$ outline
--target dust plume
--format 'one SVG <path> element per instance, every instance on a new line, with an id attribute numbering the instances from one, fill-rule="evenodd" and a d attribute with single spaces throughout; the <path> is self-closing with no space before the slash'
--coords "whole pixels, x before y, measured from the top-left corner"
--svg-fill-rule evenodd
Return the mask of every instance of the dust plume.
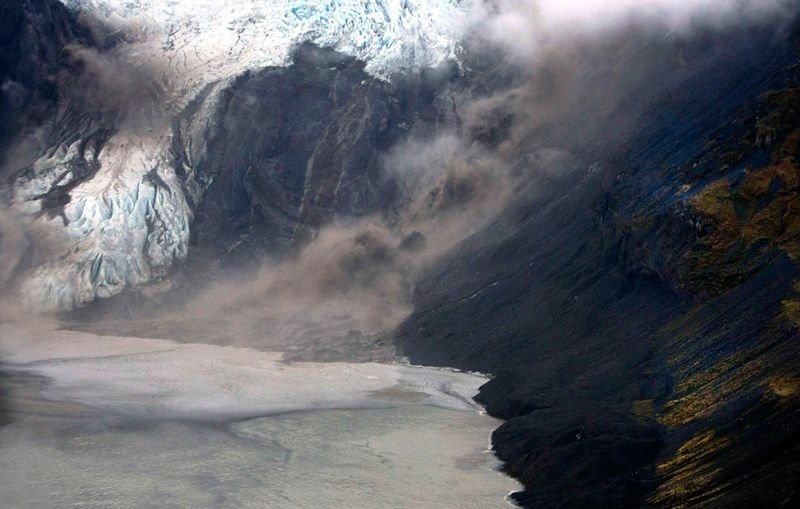
<path id="1" fill-rule="evenodd" d="M 378 348 L 389 332 L 412 311 L 415 281 L 429 264 L 486 224 L 506 204 L 511 192 L 508 166 L 481 149 L 467 146 L 454 135 L 445 134 L 432 140 L 408 140 L 389 152 L 384 160 L 385 178 L 395 183 L 397 190 L 390 212 L 357 219 L 341 219 L 320 229 L 312 240 L 294 256 L 278 261 L 265 260 L 256 272 L 239 274 L 211 285 L 180 309 L 169 313 L 170 331 L 188 328 L 214 342 L 284 350 L 310 350 L 312 358 L 319 358 L 321 349 L 334 358 L 360 356 L 357 352 L 338 354 L 348 343 L 354 348 Z"/>
<path id="2" fill-rule="evenodd" d="M 227 270 L 225 279 L 203 274 L 185 274 L 189 279 L 209 281 L 178 304 L 170 303 L 154 318 L 128 320 L 124 333 L 249 346 L 292 352 L 299 358 L 372 358 L 390 355 L 387 336 L 413 309 L 415 285 L 435 263 L 535 193 L 567 192 L 608 164 L 664 90 L 668 90 L 705 57 L 692 53 L 690 40 L 695 32 L 734 30 L 752 23 L 779 19 L 791 1 L 706 0 L 634 2 L 498 0 L 476 3 L 473 12 L 473 39 L 464 42 L 471 54 L 462 64 L 463 77 L 446 91 L 457 117 L 431 131 L 416 129 L 383 155 L 383 179 L 396 191 L 382 211 L 359 218 L 341 217 L 320 228 L 304 246 L 286 258 L 263 260 L 257 270 Z M 109 53 L 74 46 L 67 50 L 77 69 L 77 89 L 87 89 L 77 97 L 103 111 L 156 107 L 162 94 L 153 70 L 145 72 L 129 67 Z M 139 118 L 158 117 L 159 113 L 144 109 Z"/>

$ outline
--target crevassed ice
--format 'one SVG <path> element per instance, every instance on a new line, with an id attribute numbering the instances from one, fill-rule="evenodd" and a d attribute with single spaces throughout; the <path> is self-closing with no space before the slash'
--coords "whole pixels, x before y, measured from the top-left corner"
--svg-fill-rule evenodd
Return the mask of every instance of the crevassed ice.
<path id="1" fill-rule="evenodd" d="M 214 123 L 215 103 L 231 79 L 248 70 L 288 63 L 293 45 L 306 40 L 335 48 L 366 62 L 366 71 L 383 78 L 395 71 L 435 65 L 452 56 L 468 24 L 467 15 L 472 0 L 104 0 L 62 0 L 68 7 L 125 35 L 125 42 L 112 50 L 113 60 L 153 76 L 159 107 L 167 112 L 166 118 L 124 123 L 96 157 L 98 167 L 91 178 L 80 183 L 70 191 L 70 200 L 61 216 L 35 215 L 42 208 L 41 197 L 54 188 L 80 179 L 76 151 L 82 139 L 54 148 L 34 164 L 33 171 L 15 184 L 13 201 L 18 213 L 29 214 L 38 231 L 43 231 L 58 244 L 48 262 L 39 266 L 23 285 L 23 293 L 29 304 L 46 309 L 70 309 L 98 298 L 108 297 L 163 274 L 174 261 L 186 257 L 192 213 L 185 192 L 196 202 L 203 191 L 193 177 L 195 164 L 204 158 L 203 130 Z M 192 161 L 180 173 L 188 176 L 182 181 L 170 162 L 171 122 L 200 92 L 212 87 L 184 136 L 191 139 Z"/>
<path id="2" fill-rule="evenodd" d="M 30 304 L 47 310 L 70 309 L 96 299 L 113 296 L 129 285 L 141 284 L 164 272 L 175 260 L 184 258 L 188 247 L 191 212 L 185 197 L 182 184 L 173 170 L 166 165 L 165 148 L 150 145 L 151 140 L 144 138 L 138 144 L 132 134 L 118 135 L 108 143 L 99 156 L 100 170 L 94 177 L 71 190 L 71 199 L 60 216 L 41 215 L 37 220 L 39 229 L 50 229 L 57 246 L 51 260 L 40 266 L 23 284 L 23 293 Z M 21 201 L 31 188 L 47 187 L 45 172 L 38 178 L 17 184 L 15 200 L 20 207 L 29 207 L 29 212 L 36 212 L 37 200 Z"/>
<path id="3" fill-rule="evenodd" d="M 235 61 L 237 66 L 279 65 L 285 62 L 293 45 L 298 42 L 311 41 L 323 46 L 330 46 L 365 61 L 369 72 L 379 75 L 386 75 L 401 68 L 415 68 L 437 64 L 452 54 L 468 23 L 467 15 L 473 0 L 151 0 L 64 0 L 72 9 L 88 13 L 114 27 L 150 36 L 158 42 L 158 51 L 179 55 L 197 51 L 214 67 L 223 66 L 224 62 Z"/>

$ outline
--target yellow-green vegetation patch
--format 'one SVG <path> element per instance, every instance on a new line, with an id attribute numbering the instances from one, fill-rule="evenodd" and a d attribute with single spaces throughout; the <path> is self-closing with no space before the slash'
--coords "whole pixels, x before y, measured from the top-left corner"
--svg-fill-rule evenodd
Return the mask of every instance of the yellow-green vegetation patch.
<path id="1" fill-rule="evenodd" d="M 800 327 L 800 299 L 787 299 L 782 302 L 782 309 L 781 316 L 786 320 L 795 326 Z"/>
<path id="2" fill-rule="evenodd" d="M 793 327 L 800 327 L 800 280 L 793 282 L 793 288 L 796 295 L 783 300 L 781 304 L 781 311 L 777 317 L 777 321 L 782 321 L 789 324 Z"/>
<path id="3" fill-rule="evenodd" d="M 731 444 L 730 438 L 718 435 L 713 429 L 699 433 L 690 439 L 670 458 L 658 465 L 656 470 L 658 475 L 665 480 L 658 488 L 655 493 L 648 501 L 655 505 L 664 505 L 672 507 L 691 507 L 691 495 L 707 492 L 707 487 L 713 485 L 720 470 L 715 464 L 713 457 Z"/>
<path id="4" fill-rule="evenodd" d="M 773 153 L 772 162 L 764 168 L 746 171 L 741 182 L 736 186 L 727 178 L 722 178 L 708 185 L 689 201 L 695 212 L 702 219 L 709 233 L 689 254 L 687 275 L 689 280 L 716 293 L 739 281 L 748 270 L 747 263 L 748 258 L 769 249 L 781 249 L 795 260 L 800 260 L 800 166 L 794 156 L 800 146 L 800 131 L 793 131 Z"/>
<path id="5" fill-rule="evenodd" d="M 676 374 L 678 384 L 675 397 L 666 403 L 659 417 L 661 423 L 670 427 L 677 427 L 707 418 L 733 398 L 762 379 L 767 371 L 767 362 L 749 349 L 735 353 L 704 369 L 690 374 L 685 370 Z"/>
<path id="6" fill-rule="evenodd" d="M 730 439 L 726 437 L 718 437 L 716 430 L 707 430 L 694 436 L 682 445 L 672 457 L 657 466 L 657 473 L 662 474 L 678 471 L 684 467 L 689 463 L 696 461 L 730 444 Z"/>
<path id="7" fill-rule="evenodd" d="M 781 398 L 788 398 L 797 396 L 800 392 L 800 379 L 793 377 L 780 377 L 769 381 L 769 387 L 773 394 Z"/>
<path id="8" fill-rule="evenodd" d="M 721 223 L 735 222 L 736 218 L 730 181 L 726 177 L 712 183 L 707 186 L 694 197 L 691 202 L 697 213 L 706 218 Z"/>

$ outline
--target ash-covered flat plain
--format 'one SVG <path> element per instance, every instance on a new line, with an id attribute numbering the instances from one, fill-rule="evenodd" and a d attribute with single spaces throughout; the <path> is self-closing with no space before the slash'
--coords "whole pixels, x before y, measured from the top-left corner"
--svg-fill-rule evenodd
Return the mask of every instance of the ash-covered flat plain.
<path id="1" fill-rule="evenodd" d="M 10 383 L 10 424 L 0 429 L 0 499 L 16 508 L 79 507 L 376 507 L 503 507 L 505 494 L 518 488 L 517 483 L 497 471 L 498 462 L 485 445 L 497 421 L 482 414 L 471 398 L 486 378 L 472 374 L 400 365 L 330 363 L 283 363 L 281 355 L 248 349 L 107 336 L 5 324 L 0 339 Z"/>

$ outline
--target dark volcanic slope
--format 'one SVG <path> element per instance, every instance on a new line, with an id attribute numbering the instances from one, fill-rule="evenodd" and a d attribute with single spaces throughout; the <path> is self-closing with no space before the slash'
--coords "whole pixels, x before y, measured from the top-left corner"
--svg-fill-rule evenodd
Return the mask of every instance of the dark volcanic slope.
<path id="1" fill-rule="evenodd" d="M 766 30 L 704 35 L 665 50 L 662 70 L 642 70 L 645 85 L 635 91 L 587 138 L 569 132 L 581 123 L 568 117 L 553 128 L 590 170 L 514 206 L 492 228 L 471 238 L 418 285 L 415 314 L 397 331 L 397 341 L 414 362 L 456 366 L 497 375 L 479 394 L 491 414 L 508 420 L 492 437 L 508 472 L 523 481 L 527 490 L 516 497 L 525 507 L 793 507 L 799 503 L 800 455 L 800 359 L 798 355 L 800 228 L 800 95 L 797 90 L 798 37 Z M 597 101 L 586 110 L 586 119 L 601 118 L 605 104 Z M 602 66 L 629 69 L 620 53 Z M 629 105 L 645 105 L 628 130 Z"/>

